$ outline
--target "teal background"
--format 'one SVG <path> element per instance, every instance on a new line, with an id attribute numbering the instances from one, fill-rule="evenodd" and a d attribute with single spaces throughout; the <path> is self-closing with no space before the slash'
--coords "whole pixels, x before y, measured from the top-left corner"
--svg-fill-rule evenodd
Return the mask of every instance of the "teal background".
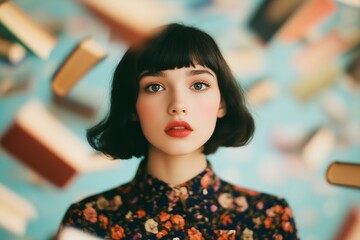
<path id="1" fill-rule="evenodd" d="M 220 5 L 218 1 L 195 0 L 179 1 L 174 0 L 162 2 L 172 5 L 173 11 L 166 21 L 171 22 L 175 21 L 193 25 L 208 32 L 216 40 L 224 54 L 257 45 L 264 58 L 263 68 L 255 73 L 237 73 L 237 80 L 246 88 L 259 79 L 271 79 L 279 88 L 279 95 L 271 101 L 258 107 L 252 106 L 251 110 L 256 120 L 257 128 L 253 141 L 247 147 L 237 148 L 223 148 L 209 158 L 219 176 L 234 183 L 260 191 L 284 196 L 292 207 L 301 237 L 306 240 L 331 239 L 339 229 L 349 207 L 360 204 L 360 190 L 329 185 L 325 179 L 325 172 L 328 165 L 335 160 L 360 163 L 360 89 L 349 90 L 345 78 L 345 67 L 354 56 L 359 54 L 359 47 L 338 57 L 335 62 L 342 71 L 335 84 L 321 92 L 307 101 L 301 102 L 290 93 L 289 88 L 297 81 L 303 77 L 293 66 L 291 59 L 308 44 L 305 40 L 287 44 L 274 37 L 267 45 L 259 46 L 256 37 L 246 25 L 251 15 L 262 1 L 257 0 L 227 1 L 229 5 Z M 10 77 L 14 79 L 31 78 L 34 84 L 29 91 L 0 98 L 0 135 L 9 126 L 17 111 L 26 102 L 33 98 L 41 100 L 58 119 L 85 142 L 85 130 L 105 115 L 108 105 L 108 95 L 112 73 L 127 47 L 125 42 L 111 42 L 109 30 L 87 11 L 77 0 L 50 0 L 46 1 L 34 0 L 14 0 L 16 4 L 41 25 L 46 26 L 53 22 L 58 25 L 57 44 L 48 60 L 42 60 L 29 52 L 23 61 L 16 65 L 11 65 L 1 58 L 0 65 L 0 80 Z M 36 207 L 38 217 L 28 222 L 26 236 L 16 236 L 0 227 L 0 239 L 48 239 L 54 235 L 65 211 L 70 204 L 88 195 L 125 183 L 133 177 L 139 160 L 119 161 L 118 165 L 112 169 L 78 175 L 65 189 L 58 189 L 45 181 L 34 181 L 31 172 L 27 168 L 1 150 L 0 155 L 0 182 L 28 200 Z M 95 119 L 87 119 L 56 106 L 51 103 L 50 81 L 52 76 L 62 61 L 82 38 L 91 35 L 109 52 L 108 57 L 91 70 L 75 87 L 72 92 L 101 109 Z M 327 125 L 334 131 L 344 131 L 347 127 L 351 129 L 352 140 L 346 144 L 337 144 L 319 168 L 312 168 L 306 165 L 299 156 L 286 154 L 278 149 L 271 140 L 276 131 L 282 133 L 287 130 L 291 139 L 294 132 L 306 133 L 314 128 Z M 324 110 L 322 103 L 330 95 L 342 102 L 348 113 L 346 125 L 338 126 L 333 124 Z M 360 24 L 360 9 L 337 3 L 337 11 L 316 27 L 317 34 L 322 35 L 336 27 L 343 17 L 342 10 L 350 7 L 355 13 L 352 24 Z"/>

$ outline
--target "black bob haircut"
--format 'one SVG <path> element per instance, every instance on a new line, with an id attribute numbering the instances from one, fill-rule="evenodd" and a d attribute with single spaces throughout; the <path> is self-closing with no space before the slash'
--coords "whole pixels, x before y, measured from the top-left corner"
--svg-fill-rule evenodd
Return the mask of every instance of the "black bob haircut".
<path id="1" fill-rule="evenodd" d="M 226 116 L 218 119 L 213 135 L 204 145 L 203 154 L 215 153 L 219 146 L 234 147 L 246 145 L 252 137 L 255 129 L 254 121 L 246 106 L 243 91 L 236 81 L 213 38 L 206 33 L 196 28 L 174 23 L 165 26 L 160 32 L 149 39 L 143 45 L 130 47 L 121 59 L 114 72 L 111 93 L 110 111 L 106 117 L 96 125 L 87 130 L 87 140 L 93 148 L 113 158 L 128 159 L 132 157 L 147 157 L 149 144 L 142 132 L 140 122 L 133 119 L 136 114 L 136 105 L 139 89 L 139 75 L 145 71 L 155 72 L 172 69 L 192 66 L 199 64 L 210 69 L 216 74 L 221 96 L 226 105 Z"/>

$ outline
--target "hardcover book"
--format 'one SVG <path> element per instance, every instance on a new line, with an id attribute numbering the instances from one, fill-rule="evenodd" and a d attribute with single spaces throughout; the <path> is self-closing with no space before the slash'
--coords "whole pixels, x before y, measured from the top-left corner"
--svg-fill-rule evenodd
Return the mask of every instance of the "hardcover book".
<path id="1" fill-rule="evenodd" d="M 57 187 L 64 187 L 79 173 L 91 171 L 96 171 L 113 167 L 118 162 L 109 160 L 106 156 L 93 153 L 86 144 L 53 116 L 48 111 L 44 105 L 39 100 L 33 100 L 28 102 L 20 109 L 13 122 L 5 132 L 0 140 L 0 144 L 4 150 L 16 159 L 30 168 Z"/>
<path id="2" fill-rule="evenodd" d="M 107 53 L 98 43 L 91 38 L 86 38 L 80 42 L 63 62 L 54 75 L 51 86 L 54 93 L 57 95 L 62 97 L 68 94 L 68 93 L 81 78 L 92 68 L 102 60 L 106 57 Z"/>
<path id="3" fill-rule="evenodd" d="M 37 213 L 35 208 L 32 203 L 27 200 L 23 197 L 14 192 L 0 183 L 0 213 L 1 211 L 0 218 L 0 225 L 9 231 L 15 234 L 20 236 L 25 234 L 26 230 L 27 223 L 28 221 L 37 217 Z"/>
<path id="4" fill-rule="evenodd" d="M 51 34 L 46 31 L 42 28 L 32 19 L 11 1 L 0 1 L 0 26 L 4 31 L 6 33 L 17 40 L 38 56 L 43 59 L 47 59 L 50 55 L 52 51 L 56 44 L 56 38 Z"/>
<path id="5" fill-rule="evenodd" d="M 157 33 L 152 31 L 157 27 L 166 23 L 166 16 L 171 12 L 170 8 L 165 5 L 155 1 L 149 0 L 123 1 L 113 0 L 104 0 L 100 1 L 96 0 L 82 0 L 81 2 L 103 22 L 108 25 L 111 30 L 112 34 L 115 38 L 123 40 L 130 44 L 140 44 L 149 37 Z"/>
<path id="6" fill-rule="evenodd" d="M 360 163 L 355 163 L 343 162 L 335 161 L 337 162 L 332 162 L 328 167 L 326 173 L 326 177 L 327 181 L 331 184 L 343 186 L 350 187 L 360 188 Z"/>

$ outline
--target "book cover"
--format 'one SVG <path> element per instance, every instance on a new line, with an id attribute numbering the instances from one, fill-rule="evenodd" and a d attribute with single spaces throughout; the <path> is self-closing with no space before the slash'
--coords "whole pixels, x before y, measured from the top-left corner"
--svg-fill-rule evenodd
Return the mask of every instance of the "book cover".
<path id="1" fill-rule="evenodd" d="M 360 208 L 359 204 L 349 208 L 339 230 L 334 239 L 337 240 L 356 240 L 360 239 Z"/>
<path id="2" fill-rule="evenodd" d="M 294 68 L 299 72 L 303 74 L 309 73 L 313 72 L 322 67 L 330 62 L 335 60 L 339 56 L 349 50 L 355 46 L 360 43 L 360 31 L 351 31 L 348 33 L 344 33 L 340 31 L 334 30 L 323 37 L 312 43 L 308 45 L 303 49 L 294 55 L 292 59 L 292 63 L 294 64 Z"/>
<path id="3" fill-rule="evenodd" d="M 328 182 L 329 183 L 335 185 L 343 186 L 348 187 L 360 188 L 360 163 L 355 163 L 345 162 L 335 161 L 330 164 L 327 169 L 326 174 L 326 178 Z"/>
<path id="4" fill-rule="evenodd" d="M 56 38 L 42 28 L 32 19 L 24 12 L 19 8 L 11 1 L 4 1 L 0 3 L 0 25 L 5 31 L 7 33 L 17 40 L 38 56 L 43 59 L 47 59 L 50 55 L 52 51 L 56 44 Z"/>
<path id="5" fill-rule="evenodd" d="M 298 7 L 305 2 L 303 0 L 281 1 L 283 0 L 266 0 L 268 1 L 263 1 L 259 8 L 255 12 L 250 19 L 249 26 L 261 40 L 265 43 L 271 40 L 271 39 L 281 27 L 298 8 Z"/>
<path id="6" fill-rule="evenodd" d="M 130 44 L 140 44 L 145 40 L 154 34 L 155 34 L 154 29 L 166 23 L 167 16 L 172 10 L 164 4 L 149 0 L 126 1 L 110 0 L 104 0 L 100 1 L 94 0 L 82 0 L 81 3 L 110 28 L 114 39 L 120 39 Z"/>
<path id="7" fill-rule="evenodd" d="M 51 85 L 53 92 L 57 95 L 62 97 L 66 95 L 83 76 L 97 64 L 106 57 L 107 53 L 96 41 L 91 38 L 86 38 L 79 43 L 68 56 L 63 62 L 61 66 L 57 70 L 53 76 Z"/>
<path id="8" fill-rule="evenodd" d="M 23 197 L 14 192 L 10 189 L 0 183 L 0 213 L 1 211 L 0 218 L 0 225 L 9 231 L 16 235 L 21 236 L 25 234 L 28 221 L 37 217 L 37 213 L 35 208 L 32 203 L 27 200 Z"/>
<path id="9" fill-rule="evenodd" d="M 291 87 L 291 93 L 298 99 L 303 101 L 307 100 L 320 92 L 335 83 L 340 73 L 340 69 L 334 64 L 329 64 L 323 66 L 312 73 L 306 75 L 301 79 L 294 83 Z"/>
<path id="10" fill-rule="evenodd" d="M 330 0 L 312 0 L 310 1 L 305 1 L 294 14 L 292 14 L 288 21 L 282 26 L 277 35 L 282 41 L 290 43 L 296 41 L 301 40 L 308 32 L 313 27 L 322 20 L 334 13 L 336 9 L 336 5 L 334 1 Z"/>
<path id="11" fill-rule="evenodd" d="M 69 184 L 74 177 L 79 173 L 102 170 L 113 166 L 119 161 L 111 161 L 103 155 L 95 154 L 88 148 L 86 144 L 53 116 L 48 111 L 44 105 L 39 100 L 31 100 L 21 107 L 13 122 L 4 133 L 0 140 L 0 144 L 4 150 L 17 160 L 33 170 L 45 179 L 58 187 L 64 187 Z"/>
<path id="12" fill-rule="evenodd" d="M 257 81 L 257 82 L 250 86 L 248 90 L 247 91 L 247 98 L 250 103 L 255 106 L 259 106 L 277 97 L 279 91 L 277 85 L 272 81 L 268 79 L 264 79 L 264 80 Z"/>

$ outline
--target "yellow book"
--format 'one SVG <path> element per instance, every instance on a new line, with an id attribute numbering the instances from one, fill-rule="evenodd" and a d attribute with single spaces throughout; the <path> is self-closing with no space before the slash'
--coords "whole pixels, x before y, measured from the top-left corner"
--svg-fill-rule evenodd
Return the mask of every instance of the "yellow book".
<path id="1" fill-rule="evenodd" d="M 52 84 L 51 86 L 54 93 L 59 96 L 63 96 L 67 95 L 72 88 L 89 70 L 106 57 L 107 53 L 97 42 L 90 38 L 86 38 L 78 44 L 75 48 L 63 62 L 56 72 L 52 80 Z"/>
<path id="2" fill-rule="evenodd" d="M 355 163 L 339 162 L 337 161 L 330 164 L 327 169 L 326 175 L 327 181 L 331 184 L 339 185 L 343 186 L 360 188 L 360 163 Z"/>
<path id="3" fill-rule="evenodd" d="M 34 21 L 28 16 L 19 8 L 15 4 L 10 1 L 0 2 L 0 25 L 10 34 L 38 56 L 43 59 L 47 59 L 50 55 L 52 51 L 56 44 L 56 38 L 52 35 L 43 29 Z"/>
<path id="4" fill-rule="evenodd" d="M 331 65 L 333 64 L 328 64 L 319 69 L 315 72 L 307 75 L 302 79 L 298 81 L 291 87 L 291 91 L 294 96 L 300 100 L 307 100 L 317 94 L 324 89 L 330 86 L 335 83 L 340 73 L 340 71 L 337 66 Z"/>

